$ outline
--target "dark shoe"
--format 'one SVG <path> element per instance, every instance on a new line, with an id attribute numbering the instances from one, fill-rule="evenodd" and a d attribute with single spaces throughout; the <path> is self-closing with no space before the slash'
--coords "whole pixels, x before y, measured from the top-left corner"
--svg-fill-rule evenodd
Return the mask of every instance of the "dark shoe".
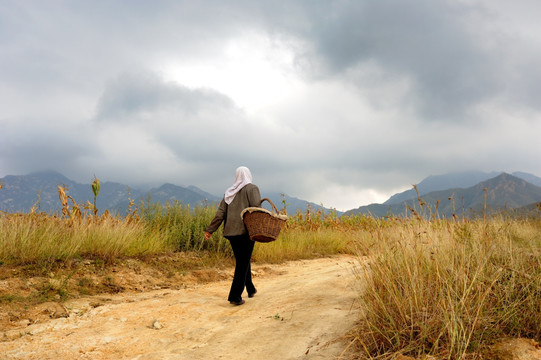
<path id="1" fill-rule="evenodd" d="M 235 305 L 241 305 L 245 303 L 245 300 L 242 300 L 238 302 L 236 301 L 230 301 L 230 304 Z"/>
<path id="2" fill-rule="evenodd" d="M 257 292 L 257 290 L 256 290 L 252 293 L 248 293 L 248 297 L 251 298 L 255 297 L 254 296 Z"/>

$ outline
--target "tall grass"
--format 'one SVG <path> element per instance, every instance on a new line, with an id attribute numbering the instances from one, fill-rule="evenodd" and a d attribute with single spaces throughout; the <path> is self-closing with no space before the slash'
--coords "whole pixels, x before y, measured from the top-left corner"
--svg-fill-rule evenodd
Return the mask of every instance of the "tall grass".
<path id="1" fill-rule="evenodd" d="M 360 297 L 365 315 L 357 334 L 362 354 L 369 358 L 389 358 L 397 352 L 415 356 L 432 355 L 448 359 L 474 358 L 484 350 L 484 346 L 502 336 L 523 336 L 541 340 L 541 223 L 539 219 L 521 220 L 506 220 L 502 218 L 459 221 L 433 220 L 398 220 L 395 226 L 379 229 L 373 234 L 377 241 L 371 243 L 371 261 L 360 271 L 359 276 L 366 286 Z"/>
<path id="2" fill-rule="evenodd" d="M 198 206 L 192 209 L 189 205 L 185 205 L 179 202 L 175 202 L 162 205 L 160 203 L 146 204 L 141 204 L 141 220 L 145 225 L 149 232 L 159 233 L 166 243 L 170 245 L 176 251 L 209 251 L 214 253 L 227 255 L 233 254 L 227 241 L 221 236 L 222 232 L 221 228 L 217 231 L 209 241 L 204 239 L 204 231 L 213 218 L 216 211 L 216 206 Z"/>
<path id="3" fill-rule="evenodd" d="M 198 206 L 194 208 L 178 202 L 164 204 L 143 202 L 137 207 L 131 205 L 126 217 L 113 216 L 106 211 L 99 217 L 95 204 L 77 204 L 75 200 L 69 196 L 64 188 L 59 187 L 59 196 L 62 206 L 61 214 L 46 214 L 33 211 L 27 214 L 0 214 L 0 262 L 11 264 L 33 264 L 78 258 L 100 258 L 109 263 L 120 257 L 139 256 L 181 251 L 206 252 L 218 257 L 232 257 L 232 251 L 228 241 L 223 238 L 221 227 L 208 241 L 204 239 L 204 232 L 216 212 L 216 206 Z M 255 261 L 274 262 L 334 254 L 352 251 L 353 236 L 344 236 L 344 231 L 338 229 L 336 216 L 325 218 L 319 212 L 308 212 L 292 219 L 277 243 L 256 246 Z"/>
<path id="4" fill-rule="evenodd" d="M 108 263 L 120 257 L 149 255 L 179 251 L 211 251 L 218 254 L 228 254 L 229 249 L 218 234 L 209 241 L 204 241 L 203 234 L 215 211 L 215 207 L 197 207 L 193 209 L 180 203 L 160 205 L 142 203 L 137 209 L 132 201 L 125 217 L 111 215 L 107 210 L 99 216 L 95 204 L 78 204 L 67 192 L 65 188 L 59 186 L 58 191 L 62 210 L 61 214 L 48 214 L 37 212 L 35 208 L 29 213 L 21 214 L 0 213 L 0 263 L 17 264 L 36 264 L 60 260 L 89 257 L 102 259 Z M 92 188 L 96 198 L 99 191 L 99 182 L 96 178 Z"/>
<path id="5" fill-rule="evenodd" d="M 386 220 L 380 220 L 361 215 L 339 218 L 335 210 L 325 214 L 322 210 L 309 208 L 304 212 L 298 212 L 289 218 L 275 243 L 256 244 L 253 256 L 255 260 L 270 263 L 277 263 L 288 260 L 306 259 L 341 254 L 357 254 L 359 241 L 369 235 L 372 230 L 378 227 L 385 227 Z"/>
<path id="6" fill-rule="evenodd" d="M 137 207 L 132 203 L 126 217 L 114 216 L 105 211 L 100 217 L 94 204 L 77 204 L 75 200 L 68 195 L 65 189 L 59 187 L 59 196 L 62 206 L 62 213 L 53 215 L 33 211 L 28 214 L 0 214 L 0 262 L 12 264 L 27 264 L 88 257 L 102 259 L 107 262 L 111 262 L 118 258 L 133 256 L 142 256 L 183 251 L 209 253 L 216 257 L 232 257 L 232 250 L 227 240 L 223 238 L 221 227 L 208 241 L 204 239 L 204 232 L 216 212 L 216 206 L 198 206 L 193 208 L 178 202 L 164 204 L 143 202 Z M 310 210 L 303 214 L 301 212 L 289 220 L 278 241 L 270 244 L 259 244 L 255 249 L 254 260 L 264 262 L 280 262 L 286 260 L 303 259 L 342 253 L 350 253 L 354 251 L 355 233 L 372 222 L 365 219 L 354 224 L 342 224 L 334 212 L 326 216 L 319 211 Z"/>
<path id="7" fill-rule="evenodd" d="M 254 249 L 253 259 L 258 262 L 273 263 L 278 263 L 289 260 L 293 260 L 313 258 L 346 253 L 352 254 L 355 249 L 354 244 L 356 236 L 355 233 L 347 233 L 332 229 L 320 229 L 308 232 L 303 230 L 289 227 L 283 230 L 277 240 L 273 242 L 263 244 L 257 243 Z"/>
<path id="8" fill-rule="evenodd" d="M 57 217 L 44 214 L 17 214 L 0 217 L 0 261 L 12 264 L 22 264 L 46 262 L 86 257 L 97 257 L 109 262 L 121 256 L 130 256 L 167 251 L 171 248 L 157 232 L 148 231 L 144 224 L 137 222 L 130 222 L 109 216 L 83 218 L 76 220 Z"/>
<path id="9" fill-rule="evenodd" d="M 363 315 L 355 336 L 361 358 L 391 358 L 396 352 L 419 357 L 431 355 L 447 359 L 481 358 L 485 345 L 502 336 L 522 336 L 541 340 L 541 218 L 522 219 L 484 216 L 478 219 L 438 219 L 435 211 L 424 217 L 420 212 L 408 219 L 391 218 L 377 219 L 367 216 L 337 217 L 336 212 L 325 214 L 318 210 L 308 209 L 289 218 L 277 241 L 266 244 L 257 244 L 254 253 L 254 261 L 277 263 L 286 260 L 303 259 L 343 253 L 356 253 L 363 256 L 357 277 L 366 285 L 360 296 Z M 125 217 L 113 216 L 106 212 L 99 217 L 94 204 L 80 205 L 59 190 L 63 208 L 61 216 L 32 212 L 28 214 L 0 214 L 0 263 L 17 264 L 40 263 L 78 258 L 93 257 L 111 262 L 120 257 L 182 252 L 202 252 L 224 258 L 233 256 L 230 247 L 219 231 L 207 242 L 202 235 L 216 212 L 216 206 L 190 207 L 180 203 L 162 204 L 142 203 L 138 208 L 132 207 Z"/>

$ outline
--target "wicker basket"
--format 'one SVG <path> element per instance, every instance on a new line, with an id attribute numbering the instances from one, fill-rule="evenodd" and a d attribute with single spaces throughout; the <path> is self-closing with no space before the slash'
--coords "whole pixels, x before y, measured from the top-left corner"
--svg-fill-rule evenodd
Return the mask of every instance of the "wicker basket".
<path id="1" fill-rule="evenodd" d="M 244 209 L 241 215 L 250 236 L 251 240 L 261 242 L 273 242 L 278 236 L 282 227 L 285 223 L 288 216 L 279 214 L 276 207 L 268 198 L 265 198 L 260 201 L 268 201 L 271 205 L 274 211 L 274 213 L 260 207 L 251 207 Z"/>

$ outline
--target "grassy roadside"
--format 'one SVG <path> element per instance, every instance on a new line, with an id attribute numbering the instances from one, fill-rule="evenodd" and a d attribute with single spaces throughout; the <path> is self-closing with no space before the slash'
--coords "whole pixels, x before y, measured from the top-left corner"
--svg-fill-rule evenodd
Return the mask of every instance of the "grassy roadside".
<path id="1" fill-rule="evenodd" d="M 0 214 L 0 304 L 29 306 L 48 301 L 62 301 L 83 295 L 91 295 L 132 290 L 139 291 L 159 286 L 175 288 L 190 280 L 186 274 L 195 274 L 197 281 L 211 281 L 216 279 L 208 269 L 222 269 L 233 266 L 234 260 L 230 246 L 218 230 L 209 241 L 203 239 L 204 230 L 215 214 L 215 207 L 199 207 L 194 209 L 179 203 L 168 204 L 164 206 L 143 204 L 137 209 L 133 208 L 127 216 L 122 218 L 107 213 L 97 216 L 91 207 L 87 208 L 76 204 L 68 206 L 66 202 L 61 216 L 32 212 L 28 214 Z M 354 233 L 325 222 L 321 214 L 306 213 L 292 218 L 282 232 L 278 241 L 273 243 L 256 245 L 253 260 L 257 263 L 278 263 L 289 260 L 306 259 L 341 253 L 354 253 Z M 144 279 L 138 282 L 125 280 L 134 278 L 143 273 L 148 277 L 150 285 L 145 285 Z"/>
<path id="2" fill-rule="evenodd" d="M 371 240 L 363 245 L 370 248 L 371 261 L 359 270 L 358 277 L 367 285 L 360 297 L 365 314 L 354 336 L 361 358 L 390 359 L 401 354 L 421 359 L 431 356 L 441 359 L 484 359 L 489 345 L 502 338 L 524 337 L 541 341 L 541 219 L 508 219 L 498 217 L 487 220 L 466 220 L 462 221 L 424 220 L 398 221 L 395 225 L 375 230 Z"/>
<path id="3" fill-rule="evenodd" d="M 541 342 L 541 219 L 490 218 L 441 220 L 433 216 L 428 220 L 417 216 L 410 219 L 376 219 L 364 216 L 338 218 L 333 213 L 325 215 L 316 210 L 291 216 L 278 241 L 255 246 L 254 261 L 260 263 L 278 263 L 289 260 L 307 259 L 345 253 L 367 256 L 371 261 L 359 265 L 358 277 L 367 289 L 359 295 L 364 312 L 354 336 L 360 358 L 390 359 L 400 353 L 422 359 L 429 356 L 445 359 L 482 359 L 487 345 L 502 337 L 527 337 Z M 76 296 L 127 291 L 143 291 L 157 287 L 181 288 L 190 276 L 197 281 L 213 281 L 222 273 L 208 269 L 223 269 L 233 264 L 230 246 L 219 231 L 207 242 L 202 234 L 216 211 L 213 207 L 190 208 L 176 203 L 164 206 L 144 204 L 121 219 L 106 213 L 99 216 L 81 206 L 65 206 L 62 216 L 35 213 L 0 215 L 0 286 L 0 306 L 28 305 L 48 301 L 62 301 Z M 17 279 L 19 285 L 11 286 L 8 279 Z M 147 284 L 149 277 L 156 280 Z"/>
<path id="4" fill-rule="evenodd" d="M 35 213 L 25 214 L 5 214 L 0 217 L 0 264 L 16 266 L 26 266 L 47 267 L 50 263 L 75 261 L 86 259 L 98 260 L 106 264 L 113 264 L 116 260 L 126 258 L 137 258 L 142 259 L 180 252 L 190 252 L 203 254 L 207 257 L 221 260 L 233 257 L 229 242 L 223 238 L 220 228 L 208 241 L 204 239 L 204 231 L 214 215 L 215 209 L 211 207 L 191 209 L 181 204 L 163 206 L 156 205 L 143 208 L 140 214 L 126 218 L 114 217 L 107 213 L 100 216 L 61 217 Z M 283 230 L 278 241 L 256 246 L 253 260 L 260 262 L 278 263 L 288 260 L 305 259 L 343 253 L 353 253 L 355 250 L 356 234 L 361 230 L 352 225 L 343 226 L 338 223 L 331 224 L 323 222 L 305 221 L 305 215 L 301 214 L 289 220 Z"/>

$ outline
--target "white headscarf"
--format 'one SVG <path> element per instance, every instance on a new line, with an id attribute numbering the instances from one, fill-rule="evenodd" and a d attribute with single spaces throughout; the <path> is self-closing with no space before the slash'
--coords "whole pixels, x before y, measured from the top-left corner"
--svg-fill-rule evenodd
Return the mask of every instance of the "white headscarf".
<path id="1" fill-rule="evenodd" d="M 224 197 L 225 202 L 229 205 L 233 200 L 237 193 L 246 185 L 252 182 L 252 176 L 250 170 L 246 167 L 242 166 L 236 169 L 235 178 L 234 184 L 226 190 Z"/>

